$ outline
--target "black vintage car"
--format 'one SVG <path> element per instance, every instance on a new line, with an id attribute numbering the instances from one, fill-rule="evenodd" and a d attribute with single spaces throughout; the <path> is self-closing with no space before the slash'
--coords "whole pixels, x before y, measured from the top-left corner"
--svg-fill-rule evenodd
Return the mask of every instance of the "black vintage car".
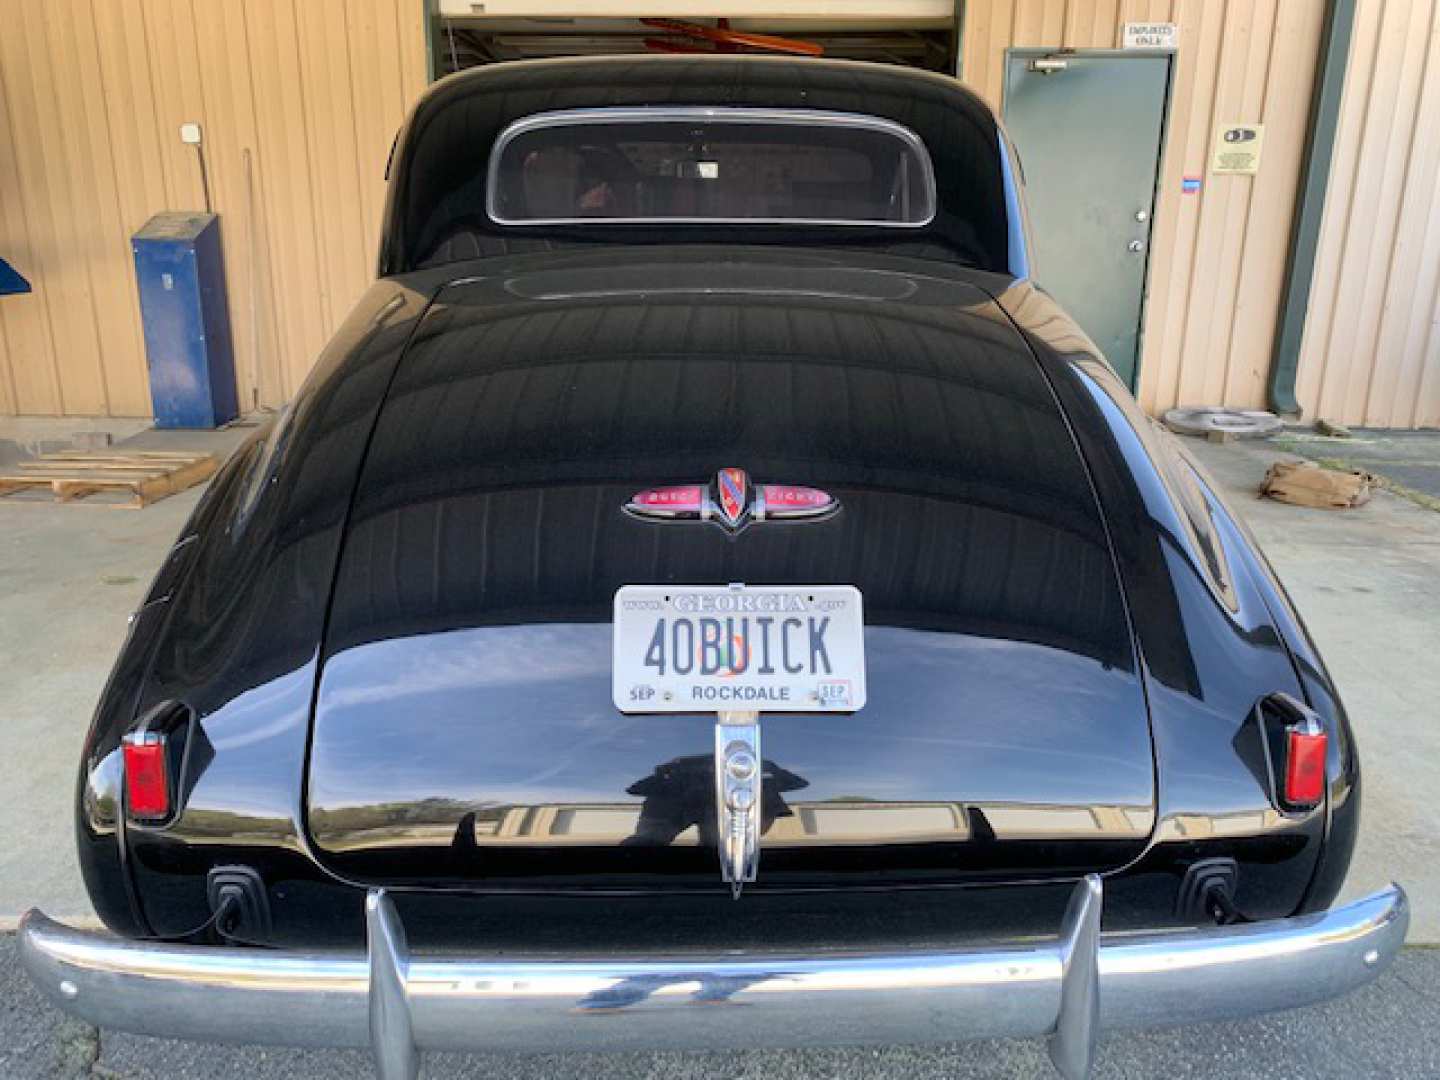
<path id="1" fill-rule="evenodd" d="M 1042 1035 L 1065 1076 L 1087 1073 L 1098 1029 L 1244 1015 L 1339 995 L 1384 970 L 1403 941 L 1408 911 L 1398 886 L 1332 910 L 1356 838 L 1360 773 L 1353 736 L 1329 675 L 1274 574 L 1191 459 L 1146 417 L 1082 332 L 1032 280 L 1019 162 L 991 111 L 952 80 L 895 68 L 782 58 L 661 57 L 503 64 L 444 79 L 417 106 L 396 143 L 378 278 L 286 411 L 235 455 L 207 492 L 138 611 L 87 738 L 76 805 L 85 883 L 111 935 L 72 930 L 31 912 L 20 933 L 24 965 L 60 1006 L 105 1026 L 210 1039 L 373 1047 L 383 1077 L 413 1077 L 422 1049 L 736 1047 Z"/>

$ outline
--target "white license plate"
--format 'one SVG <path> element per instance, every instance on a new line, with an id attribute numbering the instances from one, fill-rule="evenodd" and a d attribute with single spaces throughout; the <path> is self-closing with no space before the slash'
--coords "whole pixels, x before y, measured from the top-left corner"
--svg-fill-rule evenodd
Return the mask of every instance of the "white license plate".
<path id="1" fill-rule="evenodd" d="M 856 712 L 866 701 L 862 597 L 853 586 L 686 586 L 632 585 L 619 588 L 614 600 L 613 697 L 616 708 L 627 713 L 747 711 L 774 712 Z"/>

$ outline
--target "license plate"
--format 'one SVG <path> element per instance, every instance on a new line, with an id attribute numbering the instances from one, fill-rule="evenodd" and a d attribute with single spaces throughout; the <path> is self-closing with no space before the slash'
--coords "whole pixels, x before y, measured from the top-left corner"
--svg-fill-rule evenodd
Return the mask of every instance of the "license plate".
<path id="1" fill-rule="evenodd" d="M 862 597 L 853 586 L 679 586 L 633 585 L 620 588 L 614 597 L 613 684 L 614 706 L 626 713 L 749 711 L 772 712 L 855 712 L 866 703 Z"/>

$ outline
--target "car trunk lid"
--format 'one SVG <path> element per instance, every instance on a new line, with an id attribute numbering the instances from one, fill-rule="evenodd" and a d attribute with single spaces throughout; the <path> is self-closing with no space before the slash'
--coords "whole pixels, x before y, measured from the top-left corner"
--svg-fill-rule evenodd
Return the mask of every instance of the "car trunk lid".
<path id="1" fill-rule="evenodd" d="M 1102 518 L 1063 416 L 1025 345 L 983 290 L 963 281 L 814 264 L 656 262 L 491 277 L 444 288 L 416 332 L 381 411 L 353 503 L 332 604 L 313 725 L 307 792 L 308 831 L 321 860 L 353 879 L 474 888 L 573 889 L 720 888 L 714 843 L 713 714 L 622 715 L 611 702 L 611 603 L 623 584 L 849 584 L 864 595 L 868 704 L 854 715 L 763 715 L 764 828 L 759 889 L 1027 879 L 1115 868 L 1139 854 L 1154 824 L 1153 760 L 1144 698 Z M 763 521 L 733 533 L 710 522 L 647 522 L 623 511 L 640 489 L 708 482 L 729 466 L 763 482 L 815 486 L 840 500 L 839 514 L 813 522 Z"/>

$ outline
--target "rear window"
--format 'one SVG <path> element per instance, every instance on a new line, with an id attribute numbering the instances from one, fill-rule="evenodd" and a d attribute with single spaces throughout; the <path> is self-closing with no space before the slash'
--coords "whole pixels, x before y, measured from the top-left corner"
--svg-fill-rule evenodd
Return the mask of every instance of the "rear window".
<path id="1" fill-rule="evenodd" d="M 537 114 L 515 122 L 502 132 L 491 153 L 487 189 L 487 216 L 502 226 L 598 223 L 790 224 L 922 227 L 935 218 L 935 173 L 923 142 L 907 128 L 890 120 L 839 112 L 734 108 L 607 108 Z"/>

